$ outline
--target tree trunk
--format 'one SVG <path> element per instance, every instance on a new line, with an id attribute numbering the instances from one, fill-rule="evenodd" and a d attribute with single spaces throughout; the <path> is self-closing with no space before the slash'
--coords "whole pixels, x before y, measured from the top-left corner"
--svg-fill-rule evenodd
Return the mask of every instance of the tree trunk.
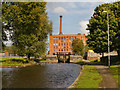
<path id="1" fill-rule="evenodd" d="M 104 58 L 104 53 L 102 53 L 101 62 L 105 61 L 102 59 L 104 59 L 103 56 Z"/>
<path id="2" fill-rule="evenodd" d="M 120 59 L 120 50 L 117 50 L 118 56 Z"/>
<path id="3" fill-rule="evenodd" d="M 28 59 L 29 61 L 30 59 L 30 52 L 27 57 Z"/>
<path id="4" fill-rule="evenodd" d="M 102 53 L 102 57 L 104 57 L 104 53 Z"/>

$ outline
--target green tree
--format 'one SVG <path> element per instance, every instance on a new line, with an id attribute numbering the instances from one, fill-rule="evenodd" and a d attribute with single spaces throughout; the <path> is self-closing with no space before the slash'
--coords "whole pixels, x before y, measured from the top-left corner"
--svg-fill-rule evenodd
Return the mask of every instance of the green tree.
<path id="1" fill-rule="evenodd" d="M 44 53 L 45 53 L 45 51 L 46 45 L 43 44 L 46 44 L 47 37 L 48 33 L 51 33 L 52 31 L 52 22 L 48 20 L 48 18 L 46 10 L 46 2 L 10 2 L 8 3 L 3 3 L 2 9 L 3 15 L 3 22 L 7 23 L 8 26 L 13 28 L 12 31 L 13 31 L 11 39 L 13 41 L 13 45 L 17 48 L 19 52 L 17 53 L 20 55 L 27 55 L 28 57 L 29 60 L 31 55 L 37 57 Z M 44 45 L 44 47 L 42 48 L 38 45 Z M 37 51 L 38 50 L 40 51 Z"/>
<path id="2" fill-rule="evenodd" d="M 90 30 L 90 34 L 87 36 L 88 38 L 87 42 L 88 46 L 93 48 L 95 52 L 100 53 L 102 53 L 107 52 L 108 48 L 108 39 L 107 24 L 107 13 L 102 12 L 104 11 L 108 11 L 109 15 L 109 21 L 110 37 L 110 50 L 112 51 L 116 49 L 118 49 L 118 47 L 116 47 L 117 42 L 116 44 L 116 42 L 119 37 L 119 35 L 117 35 L 119 30 L 118 27 L 119 29 L 119 22 L 118 22 L 119 20 L 117 18 L 119 13 L 116 12 L 119 12 L 120 9 L 117 8 L 120 8 L 120 4 L 119 2 L 117 3 L 109 4 L 111 3 L 103 4 L 98 6 L 93 10 L 95 11 L 93 15 L 89 21 L 88 27 L 87 30 Z"/>
<path id="3" fill-rule="evenodd" d="M 83 41 L 77 38 L 78 39 L 73 40 L 72 43 L 72 51 L 76 54 L 83 56 L 84 56 L 84 46 Z"/>
<path id="4" fill-rule="evenodd" d="M 85 52 L 88 52 L 88 50 L 93 50 L 93 48 L 89 47 L 87 46 L 89 45 L 85 45 L 84 48 L 85 48 Z"/>
<path id="5" fill-rule="evenodd" d="M 17 48 L 13 45 L 11 46 L 8 47 L 8 46 L 4 49 L 10 53 L 8 54 L 13 54 L 15 56 L 17 53 Z"/>
<path id="6" fill-rule="evenodd" d="M 118 23 L 118 28 L 117 26 L 116 34 L 113 40 L 113 42 L 115 50 L 117 50 L 119 58 L 120 58 L 120 1 L 118 2 L 113 3 L 111 9 L 115 15 L 115 17 Z"/>

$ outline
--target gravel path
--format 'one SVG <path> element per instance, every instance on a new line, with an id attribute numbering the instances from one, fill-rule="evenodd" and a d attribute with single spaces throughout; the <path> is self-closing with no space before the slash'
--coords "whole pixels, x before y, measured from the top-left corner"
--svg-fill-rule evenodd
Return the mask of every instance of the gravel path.
<path id="1" fill-rule="evenodd" d="M 95 65 L 96 69 L 98 69 L 99 72 L 103 79 L 99 86 L 101 88 L 118 88 L 118 85 L 116 81 L 109 71 L 108 72 L 108 67 L 99 65 Z"/>
<path id="2" fill-rule="evenodd" d="M 103 79 L 99 86 L 101 88 L 105 88 L 118 89 L 118 85 L 116 81 L 108 69 L 108 67 L 107 66 L 99 65 L 93 65 L 97 68 L 95 69 L 99 69 L 98 70 Z M 92 63 L 88 60 L 83 60 L 83 62 L 88 63 Z"/>

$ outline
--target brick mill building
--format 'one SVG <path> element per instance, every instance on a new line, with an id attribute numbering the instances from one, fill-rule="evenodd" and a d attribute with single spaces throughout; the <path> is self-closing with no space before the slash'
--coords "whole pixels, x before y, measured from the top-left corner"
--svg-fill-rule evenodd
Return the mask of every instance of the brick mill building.
<path id="1" fill-rule="evenodd" d="M 83 44 L 86 45 L 86 40 L 88 39 L 84 36 L 86 35 L 84 33 L 83 35 L 79 33 L 77 34 L 63 34 L 62 31 L 62 16 L 60 16 L 60 31 L 59 35 L 50 35 L 49 40 L 49 54 L 52 55 L 55 53 L 55 54 L 60 53 L 73 53 L 72 50 L 72 41 L 77 38 L 81 39 L 82 41 L 83 39 Z"/>

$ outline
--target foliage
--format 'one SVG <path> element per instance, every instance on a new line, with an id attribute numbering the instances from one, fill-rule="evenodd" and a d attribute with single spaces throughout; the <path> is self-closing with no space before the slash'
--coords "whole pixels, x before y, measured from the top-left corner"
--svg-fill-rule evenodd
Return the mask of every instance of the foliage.
<path id="1" fill-rule="evenodd" d="M 87 30 L 90 30 L 90 34 L 87 36 L 88 38 L 87 42 L 88 46 L 94 48 L 94 51 L 98 53 L 102 53 L 107 52 L 108 48 L 108 39 L 107 24 L 107 13 L 103 12 L 104 11 L 108 11 L 109 15 L 109 27 L 110 33 L 109 31 L 110 35 L 110 49 L 111 51 L 116 50 L 120 50 L 119 46 L 120 46 L 119 42 L 120 40 L 120 26 L 119 28 L 120 22 L 120 2 L 118 2 L 111 4 L 109 3 L 100 5 L 93 10 L 95 11 L 93 15 L 89 21 L 88 27 Z"/>
<path id="2" fill-rule="evenodd" d="M 88 50 L 93 50 L 93 48 L 88 46 L 89 45 L 85 45 L 84 49 L 85 47 L 85 52 L 88 52 Z"/>
<path id="3" fill-rule="evenodd" d="M 4 28 L 2 28 L 2 32 L 0 32 L 0 37 L 1 35 L 0 41 L 0 45 L 2 45 L 2 50 L 5 50 L 6 45 L 2 42 L 9 40 L 7 38 L 7 36 L 5 32 Z"/>
<path id="4" fill-rule="evenodd" d="M 110 61 L 111 65 L 120 65 L 120 61 L 118 56 L 116 55 L 110 57 Z M 103 64 L 104 62 L 104 65 L 108 65 L 108 56 L 104 56 L 106 57 L 101 57 L 100 59 Z"/>
<path id="5" fill-rule="evenodd" d="M 12 46 L 7 47 L 4 49 L 10 53 L 8 54 L 13 54 L 15 56 L 16 53 L 17 55 L 17 48 L 16 47 L 12 45 Z"/>
<path id="6" fill-rule="evenodd" d="M 18 55 L 27 55 L 29 60 L 31 55 L 32 56 L 38 57 L 42 54 L 45 53 L 46 49 L 46 41 L 48 33 L 51 33 L 52 31 L 52 22 L 49 21 L 48 18 L 46 10 L 46 2 L 6 2 L 8 3 L 3 3 L 2 7 L 3 17 L 2 15 L 3 22 L 7 23 L 6 24 L 5 28 L 12 32 L 11 40 L 13 41 L 13 45 L 17 48 L 18 52 Z M 8 27 L 12 27 L 14 29 L 10 30 L 8 29 Z"/>
<path id="7" fill-rule="evenodd" d="M 72 51 L 77 54 L 83 56 L 84 54 L 84 46 L 83 41 L 77 38 L 78 39 L 76 39 L 72 41 Z"/>

